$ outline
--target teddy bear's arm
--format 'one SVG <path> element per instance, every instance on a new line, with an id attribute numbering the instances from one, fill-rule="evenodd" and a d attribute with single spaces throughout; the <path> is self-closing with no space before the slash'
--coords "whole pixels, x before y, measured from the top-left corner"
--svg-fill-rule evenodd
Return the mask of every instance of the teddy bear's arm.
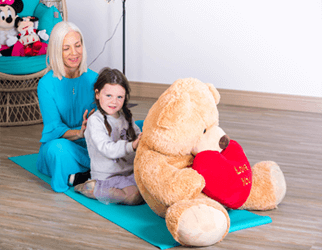
<path id="1" fill-rule="evenodd" d="M 169 164 L 166 157 L 153 151 L 145 151 L 140 157 L 138 164 L 140 165 L 140 179 L 147 190 L 158 200 L 165 205 L 169 206 L 180 200 L 195 198 L 198 194 L 200 194 L 205 185 L 204 178 L 194 170 L 190 168 L 179 169 Z"/>

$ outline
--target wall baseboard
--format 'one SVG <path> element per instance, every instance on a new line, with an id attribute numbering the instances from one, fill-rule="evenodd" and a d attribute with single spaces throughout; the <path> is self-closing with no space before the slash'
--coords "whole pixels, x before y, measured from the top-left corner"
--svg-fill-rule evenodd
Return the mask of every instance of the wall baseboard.
<path id="1" fill-rule="evenodd" d="M 222 89 L 217 88 L 221 96 L 221 100 L 220 103 L 226 105 L 230 105 L 250 107 L 254 107 L 271 109 L 284 110 L 305 112 L 318 113 L 322 113 L 322 98 L 314 97 L 301 96 L 280 94 L 245 91 Z M 135 97 L 146 98 L 157 98 L 171 85 L 167 84 L 160 84 L 140 82 L 130 82 L 131 90 L 131 96 Z"/>

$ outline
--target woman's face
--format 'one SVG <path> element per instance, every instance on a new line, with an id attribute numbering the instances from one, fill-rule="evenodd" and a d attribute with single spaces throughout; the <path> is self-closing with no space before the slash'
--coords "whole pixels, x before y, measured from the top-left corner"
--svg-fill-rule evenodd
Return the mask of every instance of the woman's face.
<path id="1" fill-rule="evenodd" d="M 104 87 L 100 90 L 102 91 L 95 90 L 96 95 L 96 99 L 98 99 L 101 107 L 107 114 L 113 116 L 114 118 L 118 118 L 119 117 L 119 113 L 118 112 L 122 109 L 125 99 L 126 92 L 124 88 L 121 85 L 117 84 L 108 84 L 108 83 L 104 85 Z"/>
<path id="2" fill-rule="evenodd" d="M 83 47 L 80 34 L 78 32 L 74 31 L 70 31 L 65 37 L 63 41 L 63 60 L 66 73 L 71 72 L 72 72 L 78 69 L 80 64 L 82 60 L 83 52 Z"/>

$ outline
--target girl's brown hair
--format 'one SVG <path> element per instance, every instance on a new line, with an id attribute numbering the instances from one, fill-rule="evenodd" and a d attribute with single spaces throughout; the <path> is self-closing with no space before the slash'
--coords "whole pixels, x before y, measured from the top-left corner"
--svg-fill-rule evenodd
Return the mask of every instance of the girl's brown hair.
<path id="1" fill-rule="evenodd" d="M 109 134 L 110 137 L 112 129 L 106 118 L 107 113 L 101 108 L 99 101 L 96 97 L 96 90 L 101 91 L 106 84 L 116 85 L 117 84 L 123 87 L 126 91 L 124 103 L 122 107 L 122 111 L 126 119 L 129 124 L 129 127 L 127 131 L 127 137 L 130 141 L 134 141 L 137 137 L 137 136 L 133 127 L 132 120 L 132 114 L 128 107 L 128 101 L 130 97 L 130 87 L 127 78 L 119 70 L 106 67 L 101 70 L 97 79 L 94 85 L 95 99 L 96 104 L 98 109 L 104 117 L 104 123 Z"/>

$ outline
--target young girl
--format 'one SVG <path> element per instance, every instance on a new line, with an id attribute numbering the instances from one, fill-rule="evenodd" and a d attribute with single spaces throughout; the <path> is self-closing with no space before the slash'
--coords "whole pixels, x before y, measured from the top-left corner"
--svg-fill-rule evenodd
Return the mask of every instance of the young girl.
<path id="1" fill-rule="evenodd" d="M 130 94 L 129 84 L 126 78 L 121 72 L 116 69 L 104 68 L 100 73 L 96 82 L 94 85 L 95 99 L 98 110 L 88 118 L 85 136 L 91 163 L 91 179 L 84 183 L 75 186 L 75 191 L 83 194 L 88 197 L 96 199 L 106 204 L 111 203 L 118 203 L 131 205 L 141 204 L 143 200 L 139 192 L 134 179 L 133 164 L 136 149 L 137 149 L 140 137 L 140 130 L 133 120 L 131 111 L 127 107 Z"/>

